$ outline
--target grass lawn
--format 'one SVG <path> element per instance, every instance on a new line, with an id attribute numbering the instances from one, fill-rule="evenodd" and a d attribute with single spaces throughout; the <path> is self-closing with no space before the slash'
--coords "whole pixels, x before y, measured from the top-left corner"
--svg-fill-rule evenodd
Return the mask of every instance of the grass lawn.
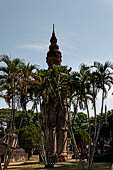
<path id="1" fill-rule="evenodd" d="M 68 162 L 70 161 L 63 163 L 57 163 L 54 168 L 44 168 L 44 165 L 42 164 L 37 163 L 39 162 L 33 161 L 28 161 L 24 163 L 20 162 L 14 163 L 10 163 L 8 167 L 8 170 L 56 170 L 54 169 L 59 170 L 82 170 L 81 167 L 81 165 L 77 162 L 70 162 L 72 161 Z M 93 168 L 92 170 L 110 170 L 111 168 L 111 164 L 109 163 L 94 163 Z"/>

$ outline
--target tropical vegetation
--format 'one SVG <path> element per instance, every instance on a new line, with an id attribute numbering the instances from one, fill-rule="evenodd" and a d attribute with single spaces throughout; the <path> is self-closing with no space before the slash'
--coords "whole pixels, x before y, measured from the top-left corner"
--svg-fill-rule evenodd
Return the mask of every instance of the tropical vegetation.
<path id="1" fill-rule="evenodd" d="M 11 137 L 13 133 L 17 133 L 18 138 L 22 138 L 19 143 L 25 150 L 25 151 L 29 150 L 29 158 L 32 150 L 36 147 L 37 139 L 40 140 L 40 146 L 44 150 L 45 156 L 43 159 L 45 165 L 49 165 L 48 158 L 49 156 L 47 152 L 46 137 L 47 133 L 44 133 L 47 127 L 43 123 L 43 117 L 40 112 L 38 108 L 44 103 L 46 107 L 48 103 L 51 108 L 53 101 L 60 106 L 63 111 L 65 107 L 68 109 L 68 119 L 66 123 L 68 130 L 69 137 L 71 138 L 74 152 L 77 154 L 80 160 L 83 170 L 86 169 L 83 159 L 84 150 L 87 146 L 87 170 L 91 170 L 98 143 L 102 135 L 106 138 L 103 133 L 102 128 L 111 129 L 110 133 L 107 138 L 111 139 L 111 146 L 113 142 L 112 139 L 113 135 L 112 124 L 113 112 L 109 110 L 107 118 L 107 112 L 105 112 L 105 101 L 107 100 L 108 94 L 113 84 L 113 65 L 109 62 L 105 62 L 105 65 L 98 62 L 94 62 L 94 64 L 89 66 L 82 64 L 78 72 L 74 72 L 66 66 L 54 66 L 48 70 L 39 69 L 36 65 L 26 64 L 18 58 L 12 60 L 7 56 L 2 55 L 0 59 L 0 63 L 4 63 L 0 68 L 0 97 L 4 99 L 8 105 L 9 108 L 8 113 L 10 113 L 10 118 L 8 121 L 7 116 L 8 118 L 9 114 L 5 114 L 5 118 L 2 109 L 2 119 L 0 119 L 2 129 L 7 124 L 7 131 L 9 134 L 8 144 L 6 150 L 5 158 L 4 169 L 6 169 L 8 165 L 13 151 L 11 145 L 12 141 Z M 97 112 L 97 103 L 98 95 L 102 96 L 101 97 L 100 106 L 100 110 L 101 111 Z M 17 121 L 15 121 L 17 112 L 19 110 L 21 110 L 21 114 L 18 115 Z M 29 114 L 27 105 L 30 103 L 31 109 Z M 84 110 L 87 114 L 83 114 L 80 110 Z M 26 139 L 28 143 L 24 147 L 24 144 Z M 92 119 L 90 112 L 93 111 L 93 117 Z M 78 139 L 82 141 L 81 143 L 77 141 Z M 24 139 L 23 136 L 27 137 Z M 36 114 L 34 117 L 34 112 Z M 33 138 L 32 133 L 34 136 Z"/>

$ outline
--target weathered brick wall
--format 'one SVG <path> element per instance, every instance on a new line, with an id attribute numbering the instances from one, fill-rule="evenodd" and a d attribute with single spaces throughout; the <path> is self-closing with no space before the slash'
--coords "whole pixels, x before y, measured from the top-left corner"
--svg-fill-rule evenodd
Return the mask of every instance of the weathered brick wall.
<path id="1" fill-rule="evenodd" d="M 11 155 L 11 160 L 12 162 L 19 161 L 24 161 L 28 160 L 28 155 L 29 154 L 25 153 L 25 150 L 21 148 L 19 149 L 15 149 L 13 152 L 12 157 Z"/>

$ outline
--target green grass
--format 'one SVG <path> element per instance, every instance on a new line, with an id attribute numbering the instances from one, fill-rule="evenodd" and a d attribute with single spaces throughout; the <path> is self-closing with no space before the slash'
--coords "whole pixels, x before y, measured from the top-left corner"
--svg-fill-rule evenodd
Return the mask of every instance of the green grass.
<path id="1" fill-rule="evenodd" d="M 75 162 L 74 160 L 67 160 L 67 162 L 64 162 L 55 164 L 54 168 L 45 168 L 45 166 L 41 163 L 40 165 L 39 161 L 39 157 L 34 155 L 29 159 L 31 160 L 24 162 L 11 162 L 8 167 L 8 170 L 82 170 L 81 165 L 79 162 Z M 111 170 L 111 163 L 94 163 L 93 166 L 92 170 Z M 85 165 L 87 165 L 86 162 Z"/>
<path id="2" fill-rule="evenodd" d="M 54 168 L 44 168 L 44 165 L 42 164 L 37 163 L 39 162 L 33 162 L 29 161 L 28 163 L 28 161 L 24 163 L 12 163 L 8 166 L 8 170 L 82 170 L 80 163 L 75 162 L 71 162 L 61 163 L 56 164 Z M 94 163 L 92 170 L 110 170 L 111 164 L 109 163 Z"/>

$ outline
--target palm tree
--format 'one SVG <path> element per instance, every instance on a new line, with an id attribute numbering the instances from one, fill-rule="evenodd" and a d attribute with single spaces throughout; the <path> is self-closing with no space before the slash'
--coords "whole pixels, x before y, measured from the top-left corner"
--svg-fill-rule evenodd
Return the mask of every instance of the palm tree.
<path id="1" fill-rule="evenodd" d="M 51 124 L 49 127 L 47 121 L 50 124 L 49 110 L 51 113 L 52 109 L 55 111 L 56 115 L 58 111 L 58 107 L 60 107 L 64 109 L 64 103 L 60 101 L 64 101 L 65 98 L 66 100 L 66 91 L 65 91 L 67 87 L 65 83 L 66 76 L 65 76 L 66 74 L 68 78 L 69 72 L 66 68 L 66 67 L 53 66 L 51 69 L 47 70 L 40 70 L 39 74 L 41 78 L 42 83 L 41 84 L 41 85 L 35 85 L 35 87 L 37 86 L 37 88 L 35 88 L 35 93 L 35 97 L 39 97 L 37 96 L 40 95 L 41 109 L 42 114 L 43 116 L 44 128 L 45 146 L 46 155 L 45 162 L 45 166 L 53 166 L 54 162 L 54 161 L 52 162 L 50 161 L 51 157 L 49 154 L 49 148 L 48 148 L 50 144 L 49 145 L 48 134 L 50 130 L 51 132 Z M 53 123 L 55 127 L 58 122 L 55 122 L 55 119 Z M 62 107 L 58 105 L 61 104 L 62 106 Z M 58 154 L 60 154 L 61 150 Z"/>
<path id="2" fill-rule="evenodd" d="M 89 125 L 89 153 L 88 166 L 88 170 L 90 170 L 92 167 L 93 159 L 97 143 L 101 127 L 101 121 L 98 126 L 97 128 L 97 110 L 96 106 L 97 96 L 100 91 L 102 95 L 101 100 L 101 109 L 100 114 L 102 117 L 104 105 L 104 102 L 107 97 L 108 89 L 109 91 L 111 87 L 113 82 L 112 72 L 113 66 L 111 63 L 107 62 L 104 65 L 100 63 L 96 62 L 94 62 L 94 65 L 89 67 L 84 65 L 82 65 L 80 70 L 81 80 L 81 86 L 83 99 L 81 96 L 82 100 L 82 102 L 85 102 L 86 107 L 88 115 Z M 92 102 L 92 107 L 94 111 L 95 126 L 94 127 L 94 136 L 92 140 L 93 140 L 93 148 L 91 151 L 91 130 L 90 119 L 90 115 L 88 107 L 89 107 L 88 101 L 89 99 L 91 104 Z M 83 100 L 84 99 L 86 100 Z"/>
<path id="3" fill-rule="evenodd" d="M 7 102 L 10 108 L 11 106 L 12 110 L 12 114 L 11 118 L 10 131 L 8 136 L 9 136 L 8 140 L 8 144 L 6 149 L 5 160 L 4 169 L 6 169 L 10 159 L 12 150 L 11 148 L 12 144 L 14 128 L 15 114 L 15 109 L 16 109 L 15 105 L 17 90 L 18 75 L 20 66 L 21 65 L 24 63 L 19 59 L 18 58 L 11 60 L 10 59 L 8 56 L 4 55 L 0 57 L 0 62 L 1 62 L 6 65 L 2 66 L 0 66 L 0 85 L 1 95 Z"/>
<path id="4" fill-rule="evenodd" d="M 34 81 L 35 83 L 38 81 L 35 81 L 36 76 L 36 73 L 35 73 L 37 69 L 37 66 L 35 65 L 33 65 L 29 63 L 27 65 L 25 64 L 21 65 L 21 69 L 19 75 L 19 84 L 18 88 L 19 94 L 18 92 L 19 98 L 19 102 L 24 112 L 26 112 L 27 103 L 32 99 L 29 98 L 33 96 L 31 94 L 32 84 L 34 84 Z"/>
<path id="5" fill-rule="evenodd" d="M 113 71 L 112 73 L 113 65 L 109 62 L 105 62 L 105 64 L 104 65 L 98 62 L 94 62 L 94 65 L 90 67 L 93 69 L 93 70 L 90 77 L 91 82 L 93 90 L 93 105 L 95 117 L 95 130 L 94 135 L 93 148 L 91 156 L 90 163 L 88 168 L 90 168 L 87 170 L 90 170 L 92 167 L 93 159 L 97 143 L 99 136 L 100 130 L 102 126 L 102 122 L 100 119 L 100 122 L 98 126 L 98 127 L 97 129 L 96 112 L 96 98 L 95 94 L 97 95 L 100 91 L 101 93 L 101 105 L 100 116 L 102 117 L 104 109 L 105 105 L 104 107 L 104 102 L 107 97 L 108 93 L 108 92 L 111 88 L 113 83 L 113 76 L 112 78 Z"/>
<path id="6" fill-rule="evenodd" d="M 88 114 L 89 130 L 89 147 L 91 142 L 90 131 L 90 120 L 89 105 L 89 101 L 93 100 L 92 99 L 92 92 L 90 82 L 88 80 L 89 75 L 90 71 L 90 67 L 83 64 L 80 68 L 80 72 L 78 73 L 74 72 L 73 74 L 72 72 L 72 79 L 73 84 L 71 88 L 73 87 L 74 91 L 73 95 L 72 96 L 72 100 L 73 100 L 72 104 L 73 104 L 75 108 L 74 111 L 75 116 L 77 115 L 78 109 L 79 108 L 83 110 L 86 109 Z M 79 159 L 81 159 L 82 168 L 85 169 L 84 165 L 82 161 L 82 158 L 79 156 Z M 72 121 L 73 123 L 70 122 L 71 126 L 73 126 L 74 122 Z M 79 146 L 76 146 L 76 150 L 78 147 Z M 89 153 L 90 151 L 90 146 L 89 148 Z M 74 140 L 76 141 L 76 137 Z M 80 152 L 79 150 L 78 155 L 79 155 L 79 151 Z M 74 134 L 73 137 L 74 139 Z"/>
<path id="7" fill-rule="evenodd" d="M 87 111 L 88 116 L 88 120 L 89 128 L 88 126 L 89 132 L 89 140 L 88 155 L 88 167 L 90 163 L 91 149 L 91 127 L 90 116 L 89 107 L 89 103 L 93 103 L 94 110 L 95 116 L 95 124 L 96 122 L 96 108 L 95 101 L 97 94 L 97 90 L 95 86 L 95 81 L 94 76 L 91 72 L 91 70 L 90 66 L 89 66 L 82 64 L 80 68 L 80 89 L 79 91 L 80 95 L 79 99 L 80 97 L 80 105 L 82 102 L 82 107 L 79 108 L 86 109 Z"/>
<path id="8" fill-rule="evenodd" d="M 97 128 L 97 115 L 96 102 L 98 93 L 101 91 L 102 95 L 101 101 L 101 108 L 100 115 L 102 115 L 103 114 L 104 102 L 107 96 L 107 94 L 111 87 L 113 82 L 112 72 L 113 66 L 111 63 L 107 62 L 103 65 L 99 63 L 95 62 L 93 66 L 91 66 L 81 65 L 80 72 L 78 76 L 79 78 L 76 84 L 75 85 L 75 91 L 73 96 L 73 98 L 75 94 L 76 100 L 75 99 L 74 101 L 74 105 L 79 105 L 80 109 L 82 108 L 87 109 L 89 124 L 89 153 L 88 166 L 88 170 L 90 170 L 92 167 L 93 159 L 97 143 L 101 127 L 101 121 Z M 89 104 L 89 100 L 91 104 L 92 102 L 92 107 L 94 111 L 95 123 L 95 127 L 93 141 L 93 148 L 91 151 L 91 128 L 90 121 Z M 74 79 L 75 77 L 75 83 L 76 81 L 76 76 L 73 76 Z M 78 87 L 77 85 L 78 83 Z M 76 101 L 76 104 L 75 102 Z"/>
<path id="9" fill-rule="evenodd" d="M 46 108 L 48 111 L 48 106 L 51 110 L 51 108 L 55 109 L 55 105 L 57 109 L 59 106 L 64 114 L 65 114 L 66 108 L 68 111 L 68 120 L 64 120 L 66 121 L 66 126 L 68 126 L 69 131 L 73 141 L 75 150 L 78 152 L 78 148 L 77 147 L 75 138 L 70 117 L 70 112 L 72 102 L 74 105 L 74 109 L 76 109 L 78 102 L 78 95 L 80 91 L 80 74 L 75 72 L 76 73 L 70 74 L 70 68 L 68 71 L 67 67 L 60 66 L 62 67 L 57 66 L 53 66 L 52 68 L 47 71 L 42 72 L 42 86 L 41 84 L 42 90 L 42 97 L 41 95 L 42 101 L 42 106 L 43 104 L 42 110 L 44 107 L 46 115 L 43 115 L 44 124 L 45 136 L 45 141 L 48 142 L 48 133 L 50 133 L 46 130 L 48 130 L 47 124 L 46 121 L 47 123 L 46 117 L 47 119 L 47 113 Z M 47 155 L 48 149 L 48 143 L 46 143 L 46 155 L 49 157 L 48 153 Z M 85 169 L 82 160 L 80 156 L 80 158 L 83 169 Z M 50 159 L 48 157 L 46 163 L 49 164 L 48 160 Z M 75 102 L 76 100 L 76 104 Z M 79 153 L 78 154 L 79 156 Z"/>

